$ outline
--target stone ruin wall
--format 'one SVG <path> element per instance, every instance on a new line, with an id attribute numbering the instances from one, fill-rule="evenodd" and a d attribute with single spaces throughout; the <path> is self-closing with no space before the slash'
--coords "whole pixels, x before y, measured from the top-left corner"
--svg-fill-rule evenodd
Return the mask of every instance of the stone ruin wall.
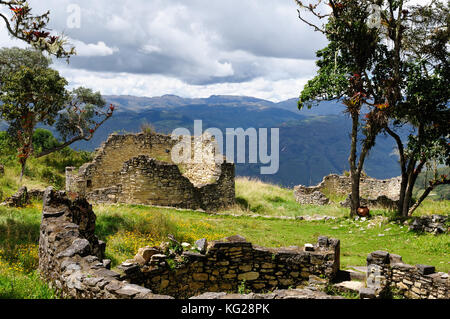
<path id="1" fill-rule="evenodd" d="M 321 183 L 315 186 L 305 187 L 307 186 L 299 185 L 294 187 L 294 196 L 297 202 L 301 204 L 306 204 L 325 205 L 329 202 L 324 194 L 324 190 L 333 192 L 338 195 L 347 195 L 351 194 L 351 177 L 334 174 L 329 175 L 324 177 Z M 401 178 L 397 177 L 390 179 L 380 180 L 368 177 L 364 177 L 360 179 L 360 194 L 363 203 L 376 206 L 378 204 L 391 208 L 398 199 L 400 191 Z M 345 202 L 341 203 L 344 206 L 348 206 L 349 198 Z"/>
<path id="2" fill-rule="evenodd" d="M 375 251 L 368 255 L 367 260 L 367 274 L 366 287 L 360 291 L 360 295 L 372 298 L 388 296 L 393 292 L 400 294 L 409 299 L 450 299 L 449 291 L 450 283 L 449 273 L 440 272 L 436 272 L 434 266 L 422 265 L 417 265 L 413 266 L 404 263 L 401 256 L 388 253 L 384 251 Z"/>
<path id="3" fill-rule="evenodd" d="M 373 199 L 383 195 L 388 197 L 394 199 L 398 198 L 399 194 L 401 181 L 400 177 L 396 177 L 389 179 L 381 180 L 373 178 L 368 177 L 364 177 L 360 179 L 360 193 L 362 197 Z M 337 194 L 344 195 L 351 193 L 351 177 L 347 176 L 341 176 L 334 174 L 324 177 L 322 188 L 332 189 L 336 191 Z"/>
<path id="4" fill-rule="evenodd" d="M 39 251 L 39 271 L 44 280 L 64 298 L 87 298 L 91 299 L 102 298 L 113 299 L 140 298 L 144 299 L 167 298 L 172 297 L 155 295 L 148 289 L 135 285 L 130 284 L 120 279 L 120 274 L 110 270 L 110 261 L 104 259 L 105 243 L 98 240 L 94 234 L 96 217 L 92 210 L 92 206 L 84 199 L 69 200 L 65 193 L 55 191 L 51 188 L 47 188 L 44 194 L 42 218 L 40 228 Z"/>
<path id="5" fill-rule="evenodd" d="M 66 191 L 83 195 L 90 201 L 98 203 L 125 203 L 167 206 L 194 209 L 214 210 L 234 204 L 235 197 L 234 178 L 234 164 L 225 161 L 221 164 L 217 164 L 213 161 L 215 154 L 214 143 L 208 138 L 203 138 L 203 143 L 199 144 L 192 142 L 193 147 L 192 156 L 194 156 L 195 147 L 203 149 L 203 161 L 199 163 L 175 165 L 171 159 L 171 150 L 180 141 L 164 134 L 148 134 L 141 133 L 122 135 L 112 134 L 97 152 L 93 161 L 82 166 L 77 172 L 71 167 L 66 168 Z"/>
<path id="6" fill-rule="evenodd" d="M 301 284 L 311 275 L 324 276 L 332 280 L 339 269 L 339 240 L 320 237 L 318 243 L 306 250 L 297 247 L 273 249 L 254 246 L 238 235 L 223 240 L 210 242 L 203 254 L 186 251 L 182 253 L 183 263 L 178 265 L 174 269 L 168 266 L 167 256 L 160 254 L 146 255 L 147 261 L 141 264 L 127 262 L 120 264 L 118 272 L 110 270 L 111 261 L 104 259 L 105 244 L 94 235 L 96 217 L 90 204 L 84 199 L 70 200 L 64 191 L 54 191 L 51 187 L 45 190 L 39 244 L 39 270 L 42 277 L 65 298 L 155 299 L 192 296 L 207 292 L 224 290 L 236 292 L 244 279 L 252 290 L 261 291 L 277 287 L 284 288 Z M 299 295 L 315 296 L 326 298 L 326 294 L 303 291 L 298 291 Z M 291 296 L 293 294 L 284 294 L 278 291 L 279 295 Z"/>
<path id="7" fill-rule="evenodd" d="M 183 165 L 184 172 L 183 175 L 187 177 L 195 186 L 209 184 L 217 181 L 220 177 L 221 173 L 221 169 L 220 165 L 216 165 L 214 161 L 216 154 L 215 141 L 209 138 L 205 138 L 201 141 L 199 137 L 193 137 L 191 146 L 192 152 L 191 156 L 193 157 L 197 154 L 202 157 L 203 161 L 200 163 L 196 163 L 195 161 Z"/>
<path id="8" fill-rule="evenodd" d="M 138 255 L 136 260 L 129 260 L 118 267 L 124 272 L 126 278 L 132 283 L 142 285 L 160 294 L 166 294 L 180 298 L 194 296 L 206 292 L 232 291 L 236 292 L 244 280 L 245 288 L 255 292 L 262 292 L 293 287 L 304 286 L 312 276 L 334 279 L 339 269 L 339 240 L 319 236 L 319 242 L 307 251 L 303 248 L 295 247 L 277 249 L 260 247 L 252 244 L 240 236 L 232 236 L 222 240 L 209 242 L 206 249 L 203 253 L 185 251 L 180 255 L 183 261 L 174 267 L 169 265 L 168 256 L 157 252 L 158 248 L 153 248 L 153 255 L 149 254 Z"/>
<path id="9" fill-rule="evenodd" d="M 159 251 L 160 247 L 141 249 L 134 260 L 124 262 L 119 267 L 118 272 L 110 270 L 111 261 L 104 258 L 105 244 L 94 235 L 96 217 L 90 204 L 84 199 L 69 200 L 65 192 L 55 191 L 50 187 L 44 193 L 39 245 L 39 270 L 42 277 L 65 298 L 114 299 L 169 299 L 176 297 L 218 298 L 213 292 L 223 290 L 236 293 L 239 285 L 246 279 L 246 287 L 254 291 L 264 292 L 274 288 L 283 288 L 294 287 L 319 276 L 332 280 L 339 273 L 340 257 L 340 240 L 320 236 L 316 245 L 305 245 L 304 249 L 295 247 L 272 249 L 253 245 L 238 235 L 223 240 L 204 243 L 206 249 L 200 253 L 186 251 L 182 253 L 183 262 L 173 267 L 169 267 L 168 258 Z M 360 289 L 360 298 L 373 298 L 386 297 L 393 288 L 407 298 L 424 299 L 449 299 L 449 273 L 436 272 L 433 266 L 420 265 L 412 266 L 403 263 L 400 256 L 381 251 L 375 251 L 367 256 L 367 276 L 366 287 Z M 237 298 L 333 298 L 323 293 L 307 289 L 278 290 L 268 294 L 228 295 Z M 152 254 L 145 254 L 149 249 Z"/>

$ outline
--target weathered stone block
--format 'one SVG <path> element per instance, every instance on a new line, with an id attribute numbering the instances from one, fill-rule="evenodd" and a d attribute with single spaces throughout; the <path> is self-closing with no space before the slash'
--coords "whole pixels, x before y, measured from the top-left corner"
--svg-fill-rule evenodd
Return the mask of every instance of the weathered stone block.
<path id="1" fill-rule="evenodd" d="M 427 275 L 435 273 L 435 267 L 433 266 L 417 264 L 416 267 L 418 271 L 421 275 Z"/>
<path id="2" fill-rule="evenodd" d="M 199 251 L 200 253 L 204 254 L 206 252 L 207 246 L 207 240 L 204 238 L 195 241 L 195 246 Z"/>
<path id="3" fill-rule="evenodd" d="M 244 272 L 248 272 L 252 270 L 252 266 L 250 265 L 241 265 L 243 266 L 239 266 L 239 270 L 243 271 Z"/>
<path id="4" fill-rule="evenodd" d="M 243 273 L 238 275 L 238 280 L 244 280 L 248 281 L 255 280 L 259 278 L 259 273 L 257 272 L 246 272 L 248 273 Z"/>
<path id="5" fill-rule="evenodd" d="M 388 252 L 382 251 L 376 251 L 371 253 L 370 253 L 367 258 L 367 265 L 374 264 L 378 265 L 382 265 L 389 264 L 390 262 L 389 256 L 390 256 Z"/>
<path id="6" fill-rule="evenodd" d="M 373 299 L 377 298 L 377 290 L 374 288 L 361 288 L 359 291 L 360 298 L 363 299 Z"/>
<path id="7" fill-rule="evenodd" d="M 193 275 L 193 279 L 197 281 L 207 281 L 208 279 L 208 274 L 206 273 L 194 273 Z"/>

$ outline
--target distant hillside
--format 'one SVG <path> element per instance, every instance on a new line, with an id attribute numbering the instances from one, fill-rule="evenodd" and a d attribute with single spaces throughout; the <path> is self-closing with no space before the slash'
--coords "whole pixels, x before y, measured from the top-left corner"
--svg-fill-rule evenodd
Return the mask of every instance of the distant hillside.
<path id="1" fill-rule="evenodd" d="M 77 143 L 76 148 L 93 150 L 113 132 L 139 132 L 141 122 L 151 123 L 157 131 L 169 134 L 177 127 L 185 127 L 192 131 L 194 120 L 199 119 L 203 120 L 203 128 L 216 127 L 224 131 L 228 128 L 265 128 L 280 127 L 280 169 L 276 175 L 260 175 L 260 166 L 255 164 L 237 164 L 236 173 L 241 176 L 253 176 L 269 182 L 291 187 L 298 184 L 312 185 L 321 181 L 323 176 L 332 173 L 341 173 L 349 168 L 347 162 L 349 147 L 350 120 L 342 113 L 343 107 L 332 102 L 322 102 L 318 107 L 298 111 L 296 98 L 277 103 L 250 97 L 232 96 L 212 96 L 208 98 L 196 99 L 183 98 L 172 95 L 152 98 L 124 96 L 104 96 L 107 101 L 118 106 L 118 112 L 96 134 L 92 141 Z M 392 139 L 380 136 L 367 161 L 366 173 L 377 178 L 387 178 L 399 175 L 399 169 L 396 156 L 394 154 L 394 143 Z"/>
<path id="2" fill-rule="evenodd" d="M 426 170 L 420 173 L 415 184 L 414 195 L 418 197 L 422 194 L 425 189 L 429 186 L 429 181 L 434 179 L 434 171 L 426 171 Z M 429 194 L 429 198 L 436 200 L 450 200 L 450 185 L 439 185 Z M 437 176 L 444 175 L 450 175 L 450 167 L 442 167 L 437 169 Z"/>
<path id="3" fill-rule="evenodd" d="M 137 112 L 155 108 L 172 108 L 191 105 L 226 106 L 235 106 L 239 107 L 246 106 L 254 106 L 260 108 L 276 106 L 278 104 L 265 100 L 252 97 L 224 95 L 213 95 L 207 98 L 184 98 L 174 95 L 165 95 L 158 97 L 145 97 L 125 96 L 105 95 L 104 98 L 109 102 L 119 106 L 119 111 L 133 111 Z"/>
<path id="4" fill-rule="evenodd" d="M 276 175 L 260 175 L 260 166 L 255 164 L 237 164 L 236 175 L 257 177 L 261 180 L 289 187 L 299 184 L 311 185 L 319 183 L 325 175 L 332 173 L 341 173 L 348 168 L 350 119 L 342 113 L 343 107 L 332 102 L 323 102 L 318 107 L 298 111 L 296 98 L 277 103 L 251 97 L 233 96 L 212 96 L 208 98 L 194 99 L 182 98 L 171 94 L 160 97 L 104 96 L 107 101 L 118 106 L 117 112 L 96 133 L 92 141 L 73 144 L 75 149 L 94 150 L 113 132 L 138 132 L 142 122 L 148 122 L 159 132 L 170 134 L 175 128 L 184 127 L 192 131 L 194 120 L 203 119 L 203 128 L 216 127 L 224 131 L 228 128 L 280 128 L 280 169 Z M 399 167 L 394 151 L 394 143 L 391 138 L 379 136 L 375 147 L 370 153 L 365 169 L 368 175 L 378 178 L 388 178 L 399 175 Z"/>

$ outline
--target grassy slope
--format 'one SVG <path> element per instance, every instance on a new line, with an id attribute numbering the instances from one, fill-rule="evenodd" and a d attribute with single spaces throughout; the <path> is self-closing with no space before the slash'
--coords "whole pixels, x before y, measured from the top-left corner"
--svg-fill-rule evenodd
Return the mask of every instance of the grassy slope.
<path id="1" fill-rule="evenodd" d="M 0 298 L 29 299 L 51 299 L 56 297 L 55 293 L 40 279 L 37 271 L 38 263 L 38 248 L 41 206 L 34 205 L 24 209 L 8 209 L 0 206 Z"/>
<path id="2" fill-rule="evenodd" d="M 19 179 L 21 169 L 18 163 L 16 155 L 8 155 L 2 154 L 0 148 L 0 164 L 5 165 L 5 172 L 4 176 L 0 176 L 0 201 L 10 196 L 16 192 L 20 186 L 27 186 L 28 189 L 44 189 L 50 185 L 58 189 L 64 188 L 65 184 L 65 167 L 72 166 L 79 167 L 84 163 L 92 159 L 92 154 L 85 152 L 78 152 L 74 151 L 69 148 L 66 148 L 58 152 L 53 153 L 45 157 L 37 159 L 31 157 L 28 161 L 22 183 Z"/>
<path id="3" fill-rule="evenodd" d="M 238 205 L 223 212 L 243 215 L 239 217 L 213 215 L 185 210 L 165 209 L 135 205 L 101 205 L 93 207 L 97 217 L 97 235 L 102 239 L 107 240 L 107 256 L 112 259 L 114 265 L 134 256 L 138 248 L 147 245 L 156 245 L 166 238 L 167 233 L 172 233 L 180 240 L 193 243 L 196 239 L 204 237 L 212 240 L 239 233 L 255 244 L 273 247 L 295 245 L 301 246 L 306 243 L 315 243 L 319 234 L 341 239 L 341 260 L 342 268 L 351 265 L 364 265 L 367 254 L 375 250 L 385 250 L 402 255 L 405 263 L 416 264 L 420 263 L 434 265 L 440 271 L 450 271 L 450 235 L 433 236 L 428 234 L 418 235 L 408 232 L 406 226 L 388 222 L 386 216 L 390 213 L 380 210 L 373 211 L 377 217 L 371 221 L 374 227 L 368 227 L 369 222 L 358 222 L 346 218 L 348 211 L 335 204 L 323 207 L 311 206 L 299 206 L 294 202 L 292 190 L 239 177 L 236 181 L 236 192 Z M 37 278 L 37 249 L 41 211 L 41 204 L 35 204 L 25 209 L 0 208 L 0 298 L 53 298 L 54 294 L 44 283 Z M 254 214 L 272 216 L 329 215 L 337 217 L 337 220 L 321 221 L 282 220 L 274 218 L 249 217 Z M 428 199 L 416 214 L 445 213 L 450 212 L 450 201 L 434 202 Z"/>
<path id="4" fill-rule="evenodd" d="M 211 239 L 216 239 L 236 234 L 242 235 L 255 244 L 273 247 L 296 245 L 301 246 L 306 243 L 315 243 L 318 236 L 325 235 L 341 239 L 341 262 L 343 267 L 353 265 L 364 265 L 368 253 L 377 250 L 383 250 L 402 255 L 405 262 L 412 264 L 430 264 L 436 266 L 439 271 L 450 271 L 450 235 L 435 236 L 430 234 L 417 235 L 408 231 L 407 227 L 391 222 L 379 215 L 372 221 L 356 221 L 345 218 L 341 218 L 331 221 L 307 221 L 258 218 L 209 215 L 199 212 L 168 210 L 164 210 L 162 214 L 166 215 L 172 233 L 181 240 L 192 242 L 196 239 L 203 237 Z M 146 238 L 157 225 L 151 223 L 137 227 L 135 214 L 138 213 L 140 221 L 152 218 L 156 215 L 161 214 L 160 210 L 143 206 L 134 206 L 131 212 L 127 206 L 120 205 L 107 207 L 97 208 L 98 225 L 108 225 L 112 215 L 116 221 L 120 220 L 126 231 L 105 231 L 106 227 L 101 226 L 97 233 L 101 237 L 108 240 L 107 254 L 116 261 L 132 257 L 138 248 L 146 244 L 158 244 L 162 237 L 153 237 L 146 243 Z"/>

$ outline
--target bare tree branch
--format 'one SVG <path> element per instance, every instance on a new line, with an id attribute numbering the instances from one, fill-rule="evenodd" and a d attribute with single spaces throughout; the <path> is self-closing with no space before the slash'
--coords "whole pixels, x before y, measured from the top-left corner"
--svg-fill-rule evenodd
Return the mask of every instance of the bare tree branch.
<path id="1" fill-rule="evenodd" d="M 56 147 L 49 149 L 43 151 L 35 156 L 35 158 L 39 158 L 50 154 L 57 151 L 61 150 L 70 145 L 78 141 L 84 140 L 87 141 L 91 140 L 96 130 L 105 122 L 112 116 L 112 112 L 111 115 L 106 116 L 102 121 L 97 123 L 95 127 L 96 128 L 91 129 L 89 134 L 87 136 L 81 128 L 80 134 L 67 141 Z"/>
<path id="2" fill-rule="evenodd" d="M 412 205 L 408 212 L 408 216 L 412 216 L 412 215 L 414 212 L 420 205 L 423 201 L 430 193 L 436 186 L 442 185 L 446 185 L 450 184 L 450 180 L 449 179 L 445 179 L 442 181 L 436 181 L 431 183 L 430 186 L 427 187 L 420 197 L 413 206 Z"/>

